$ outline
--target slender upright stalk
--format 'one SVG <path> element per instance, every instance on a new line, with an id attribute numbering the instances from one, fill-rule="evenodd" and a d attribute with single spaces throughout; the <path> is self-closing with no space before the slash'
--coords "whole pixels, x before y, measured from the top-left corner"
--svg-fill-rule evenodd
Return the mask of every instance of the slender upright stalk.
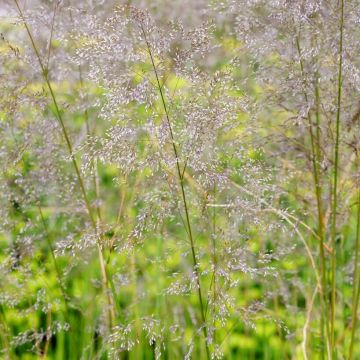
<path id="1" fill-rule="evenodd" d="M 341 107 L 342 85 L 342 74 L 343 52 L 343 40 L 344 18 L 344 0 L 341 0 L 340 28 L 339 45 L 339 58 L 338 71 L 337 94 L 336 130 L 335 139 L 334 160 L 333 183 L 332 215 L 331 228 L 331 238 L 333 251 L 331 258 L 331 327 L 330 325 L 331 335 L 330 342 L 331 344 L 333 355 L 335 354 L 335 322 L 336 300 L 336 248 L 337 214 L 338 198 L 337 189 L 339 173 L 339 151 L 340 129 Z"/>
<path id="2" fill-rule="evenodd" d="M 91 224 L 95 232 L 97 233 L 97 225 L 92 213 L 90 202 L 86 192 L 85 187 L 76 158 L 75 157 L 70 139 L 59 107 L 49 77 L 49 69 L 44 64 L 42 60 L 31 31 L 27 23 L 24 15 L 19 5 L 18 0 L 14 0 L 16 7 L 23 22 L 30 40 L 37 59 L 42 72 L 42 75 L 48 88 L 54 106 L 57 119 L 61 127 L 62 131 L 71 159 L 82 195 L 84 201 L 86 206 Z M 109 291 L 109 282 L 105 263 L 100 242 L 98 240 L 97 244 L 99 260 L 102 277 L 103 287 L 107 297 L 109 309 L 109 328 L 111 329 L 115 319 L 115 314 L 112 296 Z"/>
<path id="3" fill-rule="evenodd" d="M 158 90 L 160 94 L 161 100 L 163 106 L 168 127 L 172 144 L 172 146 L 176 162 L 176 169 L 181 190 L 181 194 L 184 208 L 187 231 L 190 242 L 191 251 L 193 263 L 193 267 L 197 288 L 199 307 L 200 305 L 203 332 L 205 339 L 205 346 L 208 360 L 210 357 L 210 352 L 207 340 L 208 335 L 207 331 L 205 314 L 205 310 L 200 282 L 199 265 L 197 258 L 194 239 L 193 235 L 185 189 L 183 172 L 181 170 L 178 152 L 173 132 L 165 97 L 163 92 L 155 62 L 150 44 L 147 38 L 143 24 L 141 24 L 141 29 L 146 43 L 147 49 L 152 65 L 152 66 L 156 79 Z"/>
<path id="4" fill-rule="evenodd" d="M 326 294 L 326 261 L 324 249 L 325 237 L 325 231 L 324 216 L 322 196 L 322 187 L 320 179 L 320 171 L 319 166 L 321 155 L 320 138 L 321 140 L 320 127 L 320 120 L 319 105 L 320 101 L 319 96 L 318 80 L 316 77 L 315 84 L 316 112 L 316 132 L 314 133 L 312 116 L 309 110 L 307 116 L 311 147 L 311 158 L 313 170 L 314 185 L 317 207 L 318 229 L 319 243 L 320 265 L 321 287 L 320 298 L 322 309 L 321 315 L 322 319 L 321 329 L 323 334 L 323 324 L 325 321 L 325 325 L 327 337 L 327 348 L 329 348 L 329 338 L 328 315 L 328 310 Z M 299 56 L 299 60 L 301 72 L 304 79 L 303 88 L 303 92 L 304 98 L 307 104 L 309 103 L 308 97 L 306 89 L 304 65 L 302 58 L 299 36 L 296 36 L 296 45 Z"/>
<path id="5" fill-rule="evenodd" d="M 357 220 L 356 229 L 355 252 L 354 263 L 353 282 L 352 305 L 351 335 L 349 350 L 349 360 L 353 359 L 353 351 L 354 345 L 355 335 L 357 324 L 357 314 L 360 296 L 360 287 L 359 270 L 358 261 L 359 263 L 360 241 L 360 184 L 358 184 L 357 209 Z M 359 164 L 359 159 L 357 155 L 358 162 Z"/>
<path id="6" fill-rule="evenodd" d="M 213 268 L 214 266 L 213 273 L 213 291 L 212 295 L 213 299 L 213 305 L 214 307 L 216 303 L 217 293 L 217 283 L 216 279 L 217 273 L 217 264 L 216 243 L 216 225 L 217 227 L 216 220 L 216 208 L 213 208 L 212 221 L 212 244 Z M 215 316 L 213 319 L 213 340 L 216 345 L 216 339 L 215 320 Z M 216 199 L 216 183 L 214 186 L 214 202 L 216 202 L 215 197 Z"/>
<path id="7" fill-rule="evenodd" d="M 322 187 L 320 178 L 321 174 L 320 165 L 322 157 L 321 150 L 321 142 L 320 119 L 320 100 L 319 77 L 318 71 L 317 73 L 316 71 L 314 84 L 315 96 L 315 151 L 318 176 L 317 196 L 320 201 L 318 199 L 318 212 L 319 234 L 320 238 L 322 238 L 322 245 L 325 243 L 326 233 L 322 200 Z M 323 290 L 321 295 L 320 295 L 323 306 L 323 313 L 325 313 L 322 317 L 322 330 L 325 324 L 326 338 L 326 344 L 329 358 L 331 355 L 329 338 L 330 336 L 329 322 L 327 281 L 326 277 L 327 275 L 326 260 L 323 247 L 320 250 L 320 263 L 322 278 L 322 286 Z"/>

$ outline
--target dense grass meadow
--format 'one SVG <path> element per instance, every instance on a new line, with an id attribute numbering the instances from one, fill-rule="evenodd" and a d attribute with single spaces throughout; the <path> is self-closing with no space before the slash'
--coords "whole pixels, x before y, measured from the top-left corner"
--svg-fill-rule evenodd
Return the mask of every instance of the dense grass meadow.
<path id="1" fill-rule="evenodd" d="M 0 359 L 113 360 L 182 359 L 275 360 L 347 360 L 360 358 L 360 0 L 0 0 Z"/>

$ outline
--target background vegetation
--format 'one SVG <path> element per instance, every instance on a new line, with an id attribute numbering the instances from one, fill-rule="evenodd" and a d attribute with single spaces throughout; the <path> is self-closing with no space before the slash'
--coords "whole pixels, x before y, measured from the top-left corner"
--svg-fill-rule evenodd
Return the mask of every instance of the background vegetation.
<path id="1" fill-rule="evenodd" d="M 359 81 L 360 77 L 359 0 L 314 0 L 140 1 L 10 1 L 0 0 L 0 167 L 0 355 L 3 359 L 357 359 L 360 355 L 358 323 L 360 291 Z"/>

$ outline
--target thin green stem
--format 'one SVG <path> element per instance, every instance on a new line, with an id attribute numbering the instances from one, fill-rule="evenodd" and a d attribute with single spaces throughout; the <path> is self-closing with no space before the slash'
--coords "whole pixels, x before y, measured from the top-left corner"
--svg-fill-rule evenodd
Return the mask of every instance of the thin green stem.
<path id="1" fill-rule="evenodd" d="M 309 111 L 307 115 L 308 125 L 311 147 L 311 156 L 313 171 L 314 184 L 317 206 L 318 228 L 319 243 L 320 265 L 321 286 L 320 299 L 322 306 L 322 324 L 325 320 L 325 325 L 327 337 L 327 344 L 329 340 L 328 315 L 328 309 L 326 295 L 326 262 L 324 248 L 325 234 L 324 216 L 322 198 L 322 187 L 320 179 L 320 175 L 319 164 L 321 155 L 320 140 L 320 135 L 319 96 L 318 84 L 316 79 L 315 86 L 316 108 L 316 136 L 314 133 L 311 112 Z M 301 72 L 303 79 L 305 74 L 304 67 L 304 63 L 302 59 L 302 54 L 300 44 L 299 36 L 296 36 L 296 43 L 297 49 L 299 56 L 299 60 Z M 304 78 L 303 89 L 303 93 L 306 103 L 309 103 L 308 96 L 306 90 L 306 84 Z M 321 327 L 323 334 L 323 324 Z"/>
<path id="2" fill-rule="evenodd" d="M 48 76 L 48 69 L 44 65 L 37 47 L 29 27 L 26 21 L 22 11 L 19 5 L 17 0 L 14 0 L 27 32 L 42 72 L 43 77 L 46 83 L 51 96 L 51 98 L 55 108 L 55 113 L 61 127 L 64 138 L 72 161 L 77 177 L 85 203 L 89 216 L 91 222 L 94 227 L 96 227 L 96 223 L 93 217 L 90 204 L 80 172 L 76 159 L 73 153 L 73 150 L 69 136 L 62 117 L 53 89 Z"/>
<path id="3" fill-rule="evenodd" d="M 58 121 L 61 127 L 62 131 L 72 162 L 83 198 L 89 217 L 92 227 L 97 234 L 97 225 L 92 213 L 90 202 L 86 192 L 85 187 L 75 155 L 74 155 L 72 146 L 58 103 L 49 78 L 49 70 L 44 65 L 34 39 L 31 31 L 27 23 L 24 15 L 19 5 L 18 0 L 14 0 L 14 1 L 25 27 L 42 72 L 43 77 L 47 85 L 53 103 L 55 108 L 55 113 Z M 114 320 L 114 312 L 113 300 L 111 297 L 109 290 L 109 284 L 107 272 L 101 245 L 98 240 L 97 244 L 99 260 L 104 290 L 107 296 L 109 308 L 109 325 L 110 331 Z"/>
<path id="4" fill-rule="evenodd" d="M 210 352 L 207 340 L 208 335 L 207 331 L 204 305 L 200 281 L 199 266 L 196 253 L 195 245 L 190 218 L 187 200 L 185 190 L 183 173 L 181 170 L 177 147 L 176 144 L 168 111 L 164 94 L 162 88 L 149 41 L 147 39 L 146 33 L 142 24 L 141 23 L 141 28 L 146 44 L 149 55 L 152 65 L 161 99 L 162 105 L 164 109 L 166 119 L 169 131 L 176 163 L 177 174 L 181 190 L 181 194 L 183 203 L 189 240 L 190 240 L 190 244 L 196 283 L 197 287 L 198 299 L 201 312 L 202 326 L 203 332 L 205 339 L 205 345 L 207 357 L 210 360 Z"/>
<path id="5" fill-rule="evenodd" d="M 213 264 L 213 292 L 212 297 L 213 295 L 213 307 L 215 307 L 217 295 L 217 284 L 216 280 L 217 270 L 217 264 L 216 243 L 216 225 L 217 227 L 216 218 L 216 208 L 213 208 L 212 221 L 212 244 L 213 250 L 212 248 Z M 216 338 L 215 321 L 215 317 L 213 317 L 213 336 L 214 342 L 216 345 Z M 214 202 L 216 202 L 216 183 L 214 186 Z"/>
<path id="6" fill-rule="evenodd" d="M 333 251 L 331 258 L 331 327 L 330 325 L 331 335 L 330 341 L 333 355 L 335 354 L 335 322 L 336 300 L 336 242 L 337 220 L 338 195 L 337 190 L 339 171 L 339 153 L 340 131 L 341 106 L 342 86 L 342 74 L 343 52 L 343 40 L 344 18 L 344 0 L 341 0 L 340 30 L 339 43 L 339 57 L 338 72 L 337 95 L 336 129 L 335 141 L 334 158 L 333 185 L 332 213 L 331 230 L 331 238 Z"/>
<path id="7" fill-rule="evenodd" d="M 360 287 L 359 270 L 358 261 L 359 263 L 360 241 L 360 185 L 358 184 L 357 209 L 357 220 L 356 229 L 355 252 L 354 263 L 353 282 L 352 305 L 351 337 L 349 349 L 349 360 L 353 359 L 353 354 L 355 335 L 357 324 L 357 314 L 360 296 Z"/>

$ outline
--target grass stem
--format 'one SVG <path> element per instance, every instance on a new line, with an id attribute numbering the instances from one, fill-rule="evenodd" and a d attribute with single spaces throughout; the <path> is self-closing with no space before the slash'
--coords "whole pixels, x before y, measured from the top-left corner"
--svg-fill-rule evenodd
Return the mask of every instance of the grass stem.
<path id="1" fill-rule="evenodd" d="M 360 186 L 358 183 L 357 207 L 356 235 L 355 244 L 354 270 L 353 275 L 353 282 L 352 305 L 352 311 L 351 330 L 351 334 L 349 350 L 349 360 L 353 358 L 354 343 L 357 324 L 358 319 L 357 314 L 360 296 L 360 285 L 359 272 L 359 268 L 358 261 L 359 263 L 360 241 Z"/>
<path id="2" fill-rule="evenodd" d="M 42 72 L 42 75 L 47 85 L 55 109 L 55 113 L 61 127 L 64 138 L 68 149 L 82 195 L 89 217 L 93 229 L 97 232 L 97 225 L 92 213 L 90 202 L 86 192 L 85 186 L 80 171 L 77 161 L 75 157 L 70 139 L 54 92 L 49 77 L 49 69 L 44 64 L 42 60 L 38 49 L 35 42 L 34 38 L 19 4 L 18 0 L 14 0 L 16 7 L 23 22 L 30 40 L 37 59 Z M 107 295 L 109 310 L 109 327 L 111 331 L 115 318 L 115 312 L 113 302 L 109 291 L 109 284 L 106 267 L 100 242 L 97 242 L 98 253 L 104 291 Z"/>
<path id="3" fill-rule="evenodd" d="M 163 92 L 155 62 L 150 44 L 147 38 L 145 30 L 141 23 L 141 28 L 146 44 L 152 65 L 161 99 L 162 105 L 164 109 L 166 119 L 169 130 L 173 150 L 176 162 L 176 166 L 178 178 L 181 190 L 181 194 L 183 203 L 187 228 L 188 235 L 190 242 L 194 273 L 197 287 L 198 299 L 201 315 L 203 332 L 205 339 L 205 345 L 207 357 L 210 360 L 210 352 L 207 340 L 208 335 L 207 331 L 205 315 L 205 310 L 202 293 L 200 280 L 199 267 L 195 247 L 195 243 L 193 235 L 188 206 L 185 190 L 183 173 L 180 166 L 178 152 L 167 107 L 165 97 Z"/>
<path id="4" fill-rule="evenodd" d="M 311 155 L 312 167 L 317 208 L 318 233 L 319 239 L 320 270 L 321 282 L 320 300 L 322 309 L 321 314 L 321 333 L 324 334 L 323 325 L 325 322 L 327 348 L 329 348 L 328 308 L 326 294 L 326 261 L 324 249 L 325 237 L 325 233 L 324 216 L 322 194 L 322 185 L 320 179 L 320 174 L 319 165 L 321 153 L 320 142 L 320 128 L 319 105 L 319 93 L 318 84 L 316 78 L 315 83 L 316 111 L 316 132 L 314 135 L 313 122 L 311 113 L 309 110 L 307 115 L 308 125 L 311 147 Z M 300 44 L 299 35 L 296 38 L 296 45 L 298 53 L 301 73 L 304 80 L 303 87 L 303 93 L 306 103 L 309 104 L 309 101 L 306 89 L 304 65 Z"/>
<path id="5" fill-rule="evenodd" d="M 337 89 L 337 100 L 336 123 L 334 158 L 333 180 L 332 203 L 331 235 L 331 239 L 333 251 L 331 258 L 331 319 L 330 325 L 331 334 L 330 341 L 333 357 L 335 353 L 335 323 L 336 301 L 336 243 L 337 221 L 338 195 L 338 189 L 337 189 L 339 173 L 339 153 L 340 131 L 341 106 L 342 88 L 342 74 L 343 52 L 343 40 L 344 18 L 344 0 L 341 0 L 340 11 L 341 11 L 340 18 L 339 52 L 338 76 Z"/>

